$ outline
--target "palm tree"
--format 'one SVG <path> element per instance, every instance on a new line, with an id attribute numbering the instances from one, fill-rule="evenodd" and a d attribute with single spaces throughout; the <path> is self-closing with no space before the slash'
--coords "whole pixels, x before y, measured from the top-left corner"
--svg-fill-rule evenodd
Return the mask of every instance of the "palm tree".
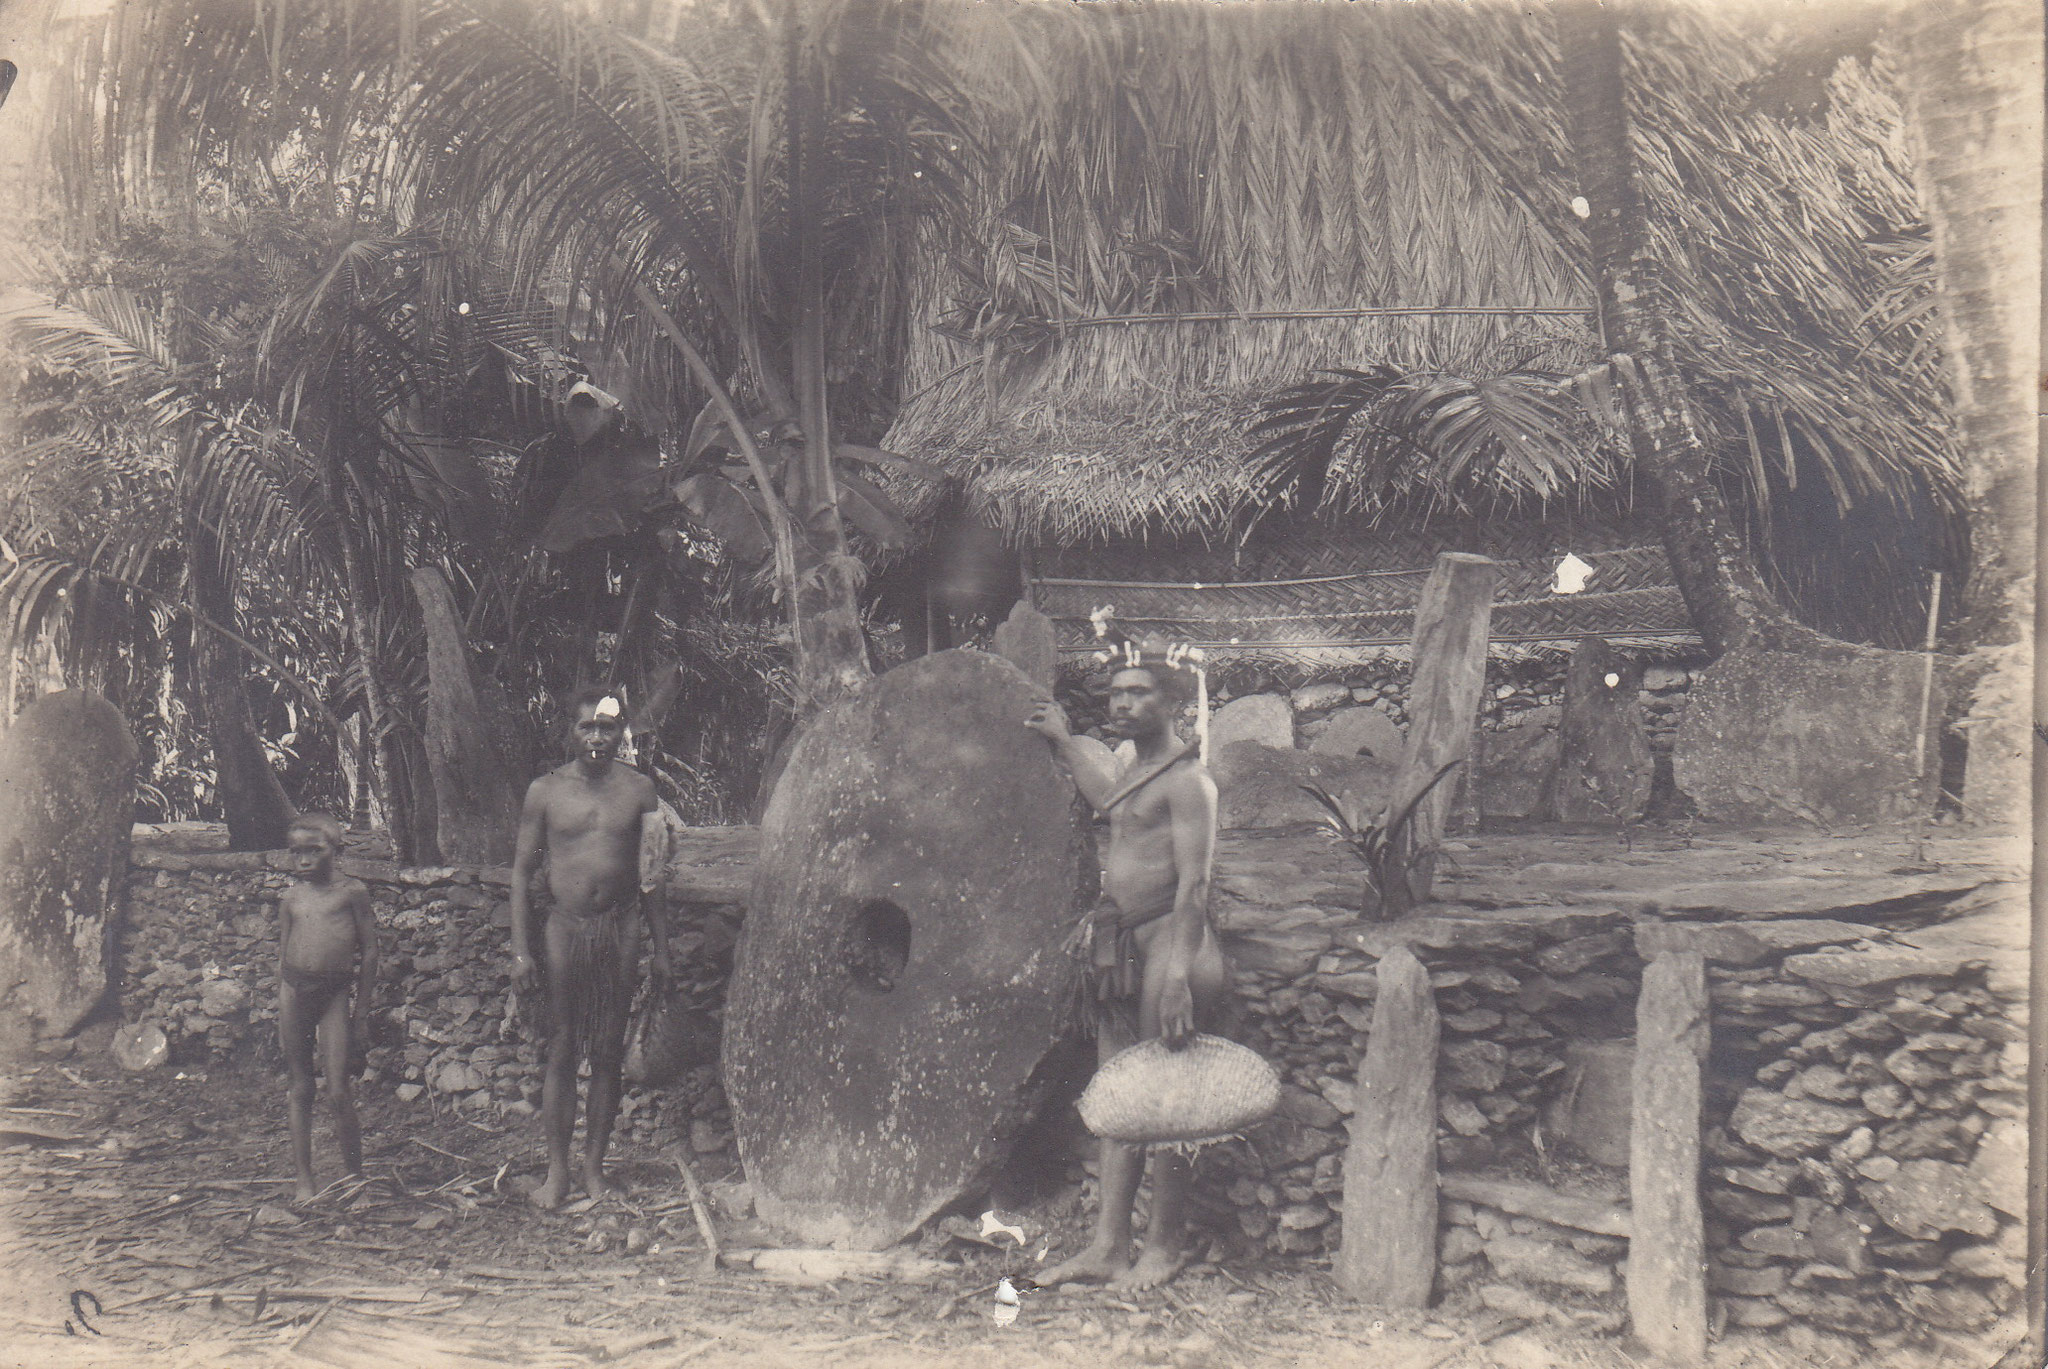
<path id="1" fill-rule="evenodd" d="M 1339 372 L 1276 395 L 1257 429 L 1270 469 L 1299 480 L 1305 467 L 1325 496 L 1374 511 L 1418 483 L 1439 498 L 1471 503 L 1645 483 L 1657 504 L 1674 510 L 1669 550 L 1695 619 L 1715 653 L 1747 640 L 1814 643 L 1783 610 L 1789 592 L 1805 615 L 1904 643 L 1918 640 L 1926 566 L 1894 550 L 1890 591 L 1846 615 L 1841 589 L 1801 575 L 1797 541 L 1770 537 L 1802 482 L 1822 487 L 1836 515 L 1933 525 L 1939 540 L 1958 540 L 1960 469 L 1925 319 L 1930 293 L 1908 163 L 1887 149 L 1899 122 L 1882 74 L 1860 69 L 1841 77 L 1832 115 L 1788 121 L 1758 97 L 1773 74 L 1762 46 L 1678 6 L 1636 11 L 1645 30 L 1628 54 L 1635 79 L 1624 90 L 1619 47 L 1594 41 L 1591 60 L 1570 44 L 1589 41 L 1563 13 L 1556 45 L 1542 23 L 1520 30 L 1521 42 L 1476 43 L 1517 22 L 1417 24 L 1399 42 L 1411 74 L 1551 238 L 1575 257 L 1600 305 L 1600 345 L 1543 365 L 1485 356 L 1461 373 Z M 1476 81 L 1484 64 L 1506 61 L 1505 80 Z M 1574 189 L 1588 191 L 1585 220 L 1565 208 Z M 1562 86 L 1567 97 L 1563 120 L 1546 93 Z"/>
<path id="2" fill-rule="evenodd" d="M 1555 10 L 1564 76 L 1564 101 L 1568 134 L 1582 192 L 1604 348 L 1627 357 L 1612 368 L 1622 384 L 1628 439 L 1638 464 L 1658 497 L 1674 574 L 1710 653 L 1765 646 L 1814 648 L 1824 639 L 1791 619 L 1765 584 L 1712 476 L 1710 457 L 1685 395 L 1666 318 L 1676 312 L 1642 204 L 1628 112 L 1619 19 L 1611 9 L 1588 3 L 1566 3 Z"/>
<path id="3" fill-rule="evenodd" d="M 406 815 L 424 763 L 413 701 L 419 658 L 406 572 L 410 564 L 470 556 L 476 593 L 464 627 L 502 610 L 510 630 L 497 668 L 518 674 L 530 579 L 479 524 L 495 479 L 463 459 L 476 415 L 443 400 L 500 371 L 526 433 L 567 379 L 591 374 L 686 459 L 670 476 L 685 510 L 747 552 L 735 511 L 758 519 L 792 629 L 802 704 L 816 708 L 865 674 L 857 553 L 905 539 L 908 529 L 862 470 L 903 463 L 849 438 L 871 438 L 900 316 L 902 260 L 923 216 L 944 199 L 959 140 L 945 137 L 944 83 L 925 60 L 920 10 L 839 0 L 769 10 L 642 6 L 629 33 L 598 12 L 507 0 L 270 10 L 268 23 L 228 0 L 129 7 L 69 26 L 77 82 L 52 117 L 68 226 L 111 230 L 156 216 L 190 220 L 201 203 L 267 201 L 356 224 L 357 237 L 271 326 L 261 357 L 271 409 L 308 462 L 307 495 L 333 512 L 320 531 L 353 662 L 344 687 L 373 717 L 371 762 L 402 853 L 432 849 Z M 673 631 L 679 547 L 645 538 L 630 549 L 625 618 Z M 602 669 L 675 679 L 677 662 L 646 659 L 657 634 L 640 634 Z M 461 285 L 433 267 L 463 253 L 482 261 Z M 588 657 L 596 623 L 585 613 L 580 653 Z M 459 302 L 469 328 L 444 326 Z"/>
<path id="4" fill-rule="evenodd" d="M 292 808 L 265 754 L 241 680 L 244 659 L 258 659 L 312 711 L 333 717 L 317 690 L 238 630 L 237 583 L 245 570 L 263 566 L 274 577 L 296 583 L 314 615 L 328 586 L 317 551 L 325 524 L 303 499 L 310 488 L 300 454 L 253 405 L 225 403 L 210 388 L 209 361 L 218 351 L 220 332 L 174 306 L 158 311 L 127 289 L 99 286 L 66 305 L 19 290 L 0 302 L 0 327 L 50 372 L 72 381 L 68 424 L 9 453 L 14 468 L 12 516 L 4 520 L 10 563 L 0 578 L 0 645 L 11 664 L 26 642 L 64 622 L 75 667 L 106 648 L 108 623 L 95 632 L 82 606 L 173 609 L 191 620 L 194 692 L 214 751 L 230 841 L 235 850 L 281 846 Z M 52 475 L 92 493 L 57 515 L 41 495 Z"/>
<path id="5" fill-rule="evenodd" d="M 849 553 L 842 512 L 882 508 L 864 530 L 890 537 L 884 501 L 842 463 L 863 449 L 833 440 L 829 371 L 881 346 L 899 326 L 896 279 L 919 218 L 944 198 L 954 144 L 945 141 L 944 81 L 926 59 L 918 37 L 928 21 L 917 7 L 836 0 L 732 11 L 707 29 L 691 57 L 673 56 L 569 20 L 553 26 L 502 5 L 479 22 L 455 26 L 427 50 L 418 75 L 425 95 L 399 112 L 399 139 L 461 148 L 462 157 L 421 166 L 422 195 L 483 240 L 519 223 L 497 246 L 507 259 L 570 274 L 585 295 L 584 324 L 619 360 L 600 374 L 634 397 L 650 425 L 694 433 L 683 459 L 721 452 L 743 459 L 792 622 L 802 697 L 815 708 L 866 674 L 855 596 L 862 570 Z M 685 374 L 658 362 L 672 344 Z"/>
<path id="6" fill-rule="evenodd" d="M 2025 814 L 2029 791 L 2039 798 L 2041 748 L 2030 722 L 2048 710 L 2048 677 L 2033 667 L 2037 576 L 2041 271 L 2043 23 L 2041 9 L 2022 0 L 1938 0 L 1901 7 L 1891 37 L 1902 54 L 1903 82 L 1921 186 L 1933 229 L 1932 262 L 1939 289 L 1939 319 L 1957 423 L 1970 457 L 1964 473 L 1971 532 L 1971 574 L 1965 589 L 1972 656 L 1965 662 L 1971 785 L 2011 818 Z M 2038 1355 L 2048 1312 L 2038 1289 L 2029 1309 Z M 2039 1224 L 2034 1226 L 2033 1257 L 2042 1255 Z"/>

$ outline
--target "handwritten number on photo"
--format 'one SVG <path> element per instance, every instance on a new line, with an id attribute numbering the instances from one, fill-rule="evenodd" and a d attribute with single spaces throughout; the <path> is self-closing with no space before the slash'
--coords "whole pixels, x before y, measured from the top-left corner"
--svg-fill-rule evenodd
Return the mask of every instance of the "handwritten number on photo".
<path id="1" fill-rule="evenodd" d="M 70 1306 L 79 1326 L 97 1337 L 105 1334 L 93 1326 L 88 1318 L 83 1303 L 90 1302 L 93 1316 L 103 1315 L 102 1304 L 95 1294 L 88 1290 L 80 1289 L 70 1293 Z M 78 1334 L 71 1321 L 67 1319 L 64 1330 L 70 1335 Z"/>

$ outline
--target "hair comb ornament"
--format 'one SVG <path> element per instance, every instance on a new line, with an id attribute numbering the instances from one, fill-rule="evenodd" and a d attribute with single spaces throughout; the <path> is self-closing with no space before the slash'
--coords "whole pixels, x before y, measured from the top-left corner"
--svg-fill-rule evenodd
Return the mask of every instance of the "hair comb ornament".
<path id="1" fill-rule="evenodd" d="M 1201 758 L 1206 762 L 1209 756 L 1209 695 L 1206 671 L 1206 655 L 1202 648 L 1183 642 L 1165 642 L 1156 636 L 1145 640 L 1134 638 L 1115 625 L 1113 605 L 1103 605 L 1092 609 L 1090 618 L 1096 637 L 1107 642 L 1105 649 L 1095 652 L 1092 658 L 1099 664 L 1114 664 L 1116 669 L 1137 669 L 1155 665 L 1193 674 L 1196 684 L 1196 738 Z"/>

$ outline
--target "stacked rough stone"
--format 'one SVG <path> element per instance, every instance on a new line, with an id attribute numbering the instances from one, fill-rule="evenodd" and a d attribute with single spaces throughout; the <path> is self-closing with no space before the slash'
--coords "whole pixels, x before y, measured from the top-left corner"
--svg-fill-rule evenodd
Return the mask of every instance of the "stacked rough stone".
<path id="1" fill-rule="evenodd" d="M 523 1005 L 509 978 L 509 908 L 503 872 L 444 867 L 403 869 L 378 862 L 348 861 L 345 868 L 368 886 L 381 935 L 382 969 L 373 1015 L 366 1087 L 391 1089 L 399 1099 L 500 1114 L 529 1115 L 538 1107 L 541 1074 L 536 993 Z M 289 879 L 261 854 L 188 853 L 136 852 L 123 954 L 123 1015 L 129 1021 L 151 1020 L 163 1026 L 177 1063 L 251 1061 L 278 1066 L 276 901 Z M 639 1139 L 652 1140 L 664 1124 L 702 1155 L 727 1151 L 732 1131 L 713 1061 L 707 1061 L 672 1088 L 656 1092 L 628 1087 L 621 1105 L 621 1129 Z M 737 907 L 694 904 L 681 907 L 670 928 L 680 992 L 690 1006 L 715 1019 L 737 929 Z"/>
<path id="2" fill-rule="evenodd" d="M 1506 914 L 1451 909 L 1390 927 L 1362 925 L 1339 910 L 1347 891 L 1289 887 L 1283 838 L 1274 838 L 1276 865 L 1260 869 L 1238 860 L 1222 882 L 1221 925 L 1245 1017 L 1242 1038 L 1279 1067 L 1285 1085 L 1280 1115 L 1212 1160 L 1243 1237 L 1277 1253 L 1311 1253 L 1335 1249 L 1341 1234 L 1341 1157 L 1356 1065 L 1369 1033 L 1378 957 L 1398 941 L 1409 944 L 1429 967 L 1442 1019 L 1439 1077 L 1439 1162 L 1444 1170 L 1470 1170 L 1533 1152 L 1528 1133 L 1566 1081 L 1565 1043 L 1573 1039 L 1627 1034 L 1641 969 L 1620 910 L 1541 908 Z"/>
<path id="3" fill-rule="evenodd" d="M 1278 832 L 1230 842 L 1219 855 L 1216 907 L 1244 1015 L 1234 1033 L 1279 1066 L 1287 1086 L 1279 1117 L 1203 1158 L 1204 1195 L 1217 1229 L 1241 1245 L 1301 1256 L 1334 1250 L 1341 1237 L 1342 1161 L 1354 1070 L 1369 1033 L 1379 956 L 1407 943 L 1429 967 L 1441 1014 L 1439 1159 L 1444 1175 L 1443 1282 L 1518 1316 L 1517 1284 L 1572 1297 L 1582 1318 L 1611 1317 L 1625 1222 L 1620 1171 L 1609 1171 L 1608 1201 L 1568 1202 L 1501 1173 L 1531 1174 L 1559 1139 L 1547 1107 L 1568 1088 L 1571 1042 L 1630 1035 L 1643 958 L 1676 947 L 1708 957 L 1714 1011 L 1704 1195 L 1717 1315 L 1757 1328 L 1791 1320 L 1886 1342 L 1910 1332 L 1976 1333 L 2014 1305 L 2022 1272 L 2025 1133 L 2024 978 L 1987 976 L 1964 937 L 1946 949 L 1915 949 L 1868 925 L 1814 918 L 1722 923 L 1639 921 L 1617 909 L 1553 905 L 1485 910 L 1442 904 L 1397 924 L 1360 924 L 1354 873 L 1331 859 L 1326 834 Z M 353 862 L 372 890 L 388 961 L 372 1084 L 458 1107 L 519 1114 L 538 1098 L 538 1057 L 505 977 L 507 913 L 502 871 L 410 870 Z M 228 1058 L 252 1048 L 275 1062 L 275 900 L 286 879 L 259 857 L 138 852 L 131 890 L 124 997 L 126 1017 L 161 1022 L 181 1063 Z M 629 1090 L 625 1125 L 642 1137 L 684 1136 L 700 1155 L 728 1152 L 731 1126 L 710 1065 L 656 1096 Z M 739 917 L 735 906 L 685 906 L 672 943 L 692 1001 L 715 1014 Z"/>
<path id="4" fill-rule="evenodd" d="M 1691 686 L 1691 672 L 1682 666 L 1656 665 L 1645 670 L 1639 696 L 1642 714 L 1652 753 L 1668 757 L 1675 741 L 1679 717 Z"/>
<path id="5" fill-rule="evenodd" d="M 1911 950 L 1871 926 L 1815 918 L 1715 924 L 1636 921 L 1617 910 L 1549 907 L 1482 911 L 1445 906 L 1395 925 L 1361 925 L 1342 911 L 1348 892 L 1310 873 L 1288 837 L 1275 835 L 1237 849 L 1219 871 L 1219 917 L 1245 1015 L 1239 1035 L 1278 1066 L 1286 1084 L 1280 1116 L 1204 1159 L 1210 1184 L 1228 1201 L 1218 1224 L 1245 1245 L 1297 1256 L 1335 1250 L 1341 1238 L 1342 1156 L 1355 1065 L 1368 1039 L 1378 956 L 1401 940 L 1428 964 L 1443 1020 L 1438 1141 L 1447 1197 L 1475 1171 L 1535 1172 L 1537 1134 L 1554 1156 L 1560 1139 L 1547 1108 L 1568 1087 L 1570 1042 L 1630 1035 L 1644 956 L 1681 944 L 1707 953 L 1715 1012 L 1705 1196 L 1717 1316 L 1759 1328 L 1792 1320 L 1887 1341 L 1910 1330 L 1976 1333 L 2012 1307 L 2022 1274 L 2025 1080 L 2020 1005 L 1988 988 L 1982 967 L 1951 951 Z M 1625 1243 L 1599 1220 L 1581 1220 L 1525 1198 L 1447 1200 L 1442 1252 L 1446 1287 L 1506 1280 L 1579 1296 L 1612 1292 Z M 1625 1193 L 1625 1175 L 1611 1170 L 1612 1197 Z M 1584 1313 L 1611 1315 L 1612 1299 Z"/>
<path id="6" fill-rule="evenodd" d="M 1518 1211 L 1518 1207 L 1549 1208 L 1540 1185 L 1500 1183 L 1489 1186 L 1501 1190 L 1497 1204 L 1450 1197 L 1443 1202 L 1439 1240 L 1440 1286 L 1445 1292 L 1471 1286 L 1483 1303 L 1502 1313 L 1537 1318 L 1568 1315 L 1612 1328 L 1620 1324 L 1621 1264 L 1629 1243 L 1615 1232 L 1625 1225 L 1625 1207 L 1588 1198 L 1562 1203 L 1552 1215 L 1569 1216 L 1576 1225 Z M 1533 1284 L 1547 1298 L 1564 1300 L 1564 1309 L 1533 1298 L 1527 1291 Z M 1517 1201 L 1535 1195 L 1537 1202 Z"/>
<path id="7" fill-rule="evenodd" d="M 1980 1333 L 2013 1307 L 2022 1287 L 2024 1246 L 2025 1046 L 2010 1009 L 1987 985 L 1983 968 L 1953 954 L 1866 943 L 1853 948 L 1808 950 L 1759 964 L 1710 967 L 1718 1075 L 1752 1082 L 1720 1100 L 1720 1125 L 1709 1130 L 1707 1199 L 1712 1286 L 1731 1322 L 1764 1328 L 1795 1319 L 1888 1344 L 1912 1327 Z M 1816 922 L 1809 925 L 1838 942 L 1870 930 Z M 1781 955 L 1797 923 L 1739 928 L 1746 933 L 1779 930 Z"/>

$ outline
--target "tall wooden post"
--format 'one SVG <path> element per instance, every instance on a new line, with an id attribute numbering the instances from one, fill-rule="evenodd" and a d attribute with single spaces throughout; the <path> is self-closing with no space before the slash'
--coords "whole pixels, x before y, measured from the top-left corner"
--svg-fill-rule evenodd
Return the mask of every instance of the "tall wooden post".
<path id="1" fill-rule="evenodd" d="M 1645 967 L 1638 1009 L 1636 1054 L 1633 1068 L 1630 1175 L 1632 1231 L 1627 1270 L 1628 1305 L 1635 1333 L 1659 1358 L 1682 1366 L 1704 1363 L 1707 1337 L 1704 1230 L 1699 1194 L 1701 1154 L 1701 1071 L 1709 1043 L 1709 1009 L 1703 959 L 1698 952 L 1665 951 Z"/>
<path id="2" fill-rule="evenodd" d="M 1484 556 L 1448 552 L 1439 554 L 1416 609 L 1412 680 L 1408 699 L 1409 728 L 1403 766 L 1392 789 L 1387 815 L 1389 820 L 1412 800 L 1448 762 L 1469 760 L 1484 680 L 1496 565 Z M 1397 857 L 1407 877 L 1390 879 L 1383 916 L 1396 916 L 1429 898 L 1435 865 L 1434 848 L 1442 838 L 1458 777 L 1454 773 L 1430 790 L 1398 837 Z"/>
<path id="3" fill-rule="evenodd" d="M 1365 1304 L 1390 1307 L 1422 1307 L 1428 1304 L 1437 1268 L 1436 1068 L 1440 1030 L 1439 1015 L 1425 968 L 1406 946 L 1392 949 L 1378 964 L 1379 989 L 1368 1046 L 1357 1072 L 1356 1105 L 1344 1167 L 1343 1237 L 1336 1273 L 1344 1287 Z"/>

